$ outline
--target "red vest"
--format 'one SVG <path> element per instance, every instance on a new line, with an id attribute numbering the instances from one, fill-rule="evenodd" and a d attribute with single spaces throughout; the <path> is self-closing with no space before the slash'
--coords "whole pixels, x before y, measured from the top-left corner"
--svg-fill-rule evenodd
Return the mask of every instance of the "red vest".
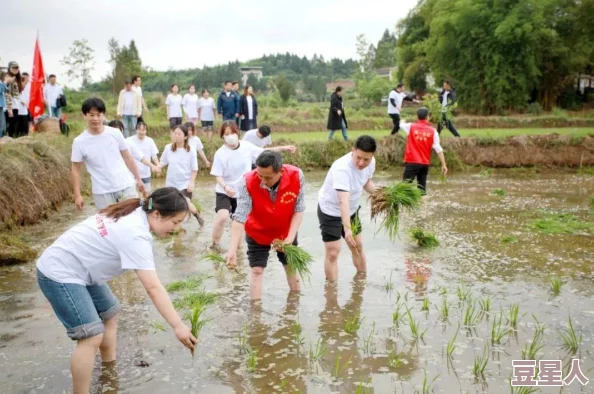
<path id="1" fill-rule="evenodd" d="M 299 169 L 291 165 L 283 165 L 280 183 L 278 186 L 276 201 L 272 202 L 268 189 L 261 187 L 261 182 L 256 169 L 245 175 L 247 190 L 252 199 L 252 208 L 251 212 L 248 216 L 245 226 L 246 233 L 257 243 L 261 245 L 270 245 L 276 239 L 284 240 L 288 234 L 296 203 L 300 190 Z"/>
<path id="2" fill-rule="evenodd" d="M 426 121 L 420 120 L 411 125 L 406 147 L 404 161 L 406 163 L 411 163 L 429 165 L 430 163 L 431 155 L 434 139 L 434 128 Z"/>

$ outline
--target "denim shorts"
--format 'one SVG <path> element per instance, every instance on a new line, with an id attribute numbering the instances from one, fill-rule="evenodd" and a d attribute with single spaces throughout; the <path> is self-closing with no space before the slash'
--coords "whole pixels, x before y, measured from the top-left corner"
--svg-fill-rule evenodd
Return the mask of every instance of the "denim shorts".
<path id="1" fill-rule="evenodd" d="M 103 321 L 114 317 L 120 311 L 120 305 L 107 284 L 85 286 L 78 284 L 56 282 L 48 278 L 38 269 L 37 272 L 38 284 L 42 292 L 50 303 L 58 318 L 67 329 L 67 335 L 73 340 L 79 340 L 93 337 L 104 333 L 105 329 Z"/>

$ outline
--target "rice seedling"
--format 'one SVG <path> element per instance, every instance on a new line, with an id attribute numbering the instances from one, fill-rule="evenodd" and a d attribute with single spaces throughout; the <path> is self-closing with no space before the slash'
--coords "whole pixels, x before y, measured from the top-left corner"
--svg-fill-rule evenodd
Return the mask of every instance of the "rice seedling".
<path id="1" fill-rule="evenodd" d="M 174 307 L 177 309 L 189 308 L 192 307 L 198 303 L 202 305 L 209 305 L 215 303 L 218 297 L 217 294 L 201 290 L 197 292 L 185 294 L 182 298 L 178 299 L 173 302 Z"/>
<path id="2" fill-rule="evenodd" d="M 167 329 L 163 323 L 158 321 L 153 321 L 152 323 L 151 321 L 151 326 L 154 330 L 154 332 L 161 331 L 165 332 Z"/>
<path id="3" fill-rule="evenodd" d="M 313 257 L 301 247 L 290 244 L 288 244 L 281 240 L 275 240 L 273 243 L 273 248 L 281 249 L 286 255 L 287 267 L 289 274 L 292 275 L 299 274 L 303 280 L 309 280 L 311 275 L 310 266 L 313 261 Z"/>
<path id="4" fill-rule="evenodd" d="M 367 382 L 359 382 L 357 385 L 355 392 L 355 394 L 364 394 L 368 392 L 368 390 L 372 390 L 373 388 L 371 381 L 369 378 Z"/>
<path id="5" fill-rule="evenodd" d="M 488 351 L 489 351 L 488 345 L 489 344 L 485 343 L 484 350 L 483 354 L 480 356 L 475 356 L 475 358 L 473 368 L 473 372 L 475 376 L 478 380 L 479 377 L 484 377 L 484 372 L 488 363 L 489 357 Z"/>
<path id="6" fill-rule="evenodd" d="M 397 368 L 404 363 L 401 353 L 397 353 L 396 349 L 394 349 L 389 353 L 388 358 L 388 366 L 392 368 Z"/>
<path id="7" fill-rule="evenodd" d="M 428 380 L 427 373 L 426 369 L 424 369 L 424 377 L 423 382 L 421 387 L 421 391 L 415 390 L 415 394 L 428 394 L 433 392 L 434 390 L 433 386 L 435 381 L 439 376 L 439 375 L 435 376 L 431 381 Z"/>
<path id="8" fill-rule="evenodd" d="M 391 271 L 390 274 L 389 280 L 386 281 L 384 285 L 384 288 L 387 293 L 390 293 L 394 288 L 394 282 L 392 281 L 392 277 L 393 271 Z"/>
<path id="9" fill-rule="evenodd" d="M 350 334 L 356 333 L 359 329 L 364 318 L 360 318 L 359 314 L 353 314 L 355 315 L 348 316 L 345 324 L 344 331 Z"/>
<path id="10" fill-rule="evenodd" d="M 531 341 L 524 346 L 521 350 L 522 358 L 524 360 L 536 360 L 538 351 L 540 351 L 544 346 L 542 343 L 543 335 L 543 331 L 540 330 L 538 325 L 535 330 L 534 335 Z"/>
<path id="11" fill-rule="evenodd" d="M 419 227 L 415 227 L 410 230 L 410 235 L 412 239 L 416 241 L 417 245 L 422 248 L 434 248 L 439 246 L 439 242 L 435 236 L 434 232 L 425 231 Z"/>
<path id="12" fill-rule="evenodd" d="M 552 292 L 555 297 L 559 296 L 562 287 L 562 283 L 560 279 L 555 276 L 551 278 L 549 282 L 550 286 Z"/>
<path id="13" fill-rule="evenodd" d="M 446 177 L 442 172 L 440 175 L 440 182 L 443 183 L 441 184 L 446 183 Z"/>
<path id="14" fill-rule="evenodd" d="M 399 222 L 401 209 L 404 208 L 410 211 L 415 211 L 419 209 L 421 202 L 422 193 L 414 183 L 408 182 L 401 182 L 390 186 L 377 188 L 370 196 L 372 204 L 371 213 L 371 218 L 374 219 L 381 215 L 384 216 L 378 231 L 385 227 L 390 238 L 393 242 L 398 236 Z"/>
<path id="15" fill-rule="evenodd" d="M 226 263 L 226 259 L 219 253 L 215 251 L 212 251 L 201 257 L 202 258 L 198 261 L 210 261 L 216 263 L 221 263 L 225 264 Z"/>
<path id="16" fill-rule="evenodd" d="M 341 366 L 341 357 L 339 354 L 336 360 L 335 367 L 333 372 L 333 376 L 337 381 L 341 375 L 342 376 L 348 367 L 351 362 L 351 357 L 343 364 Z"/>
<path id="17" fill-rule="evenodd" d="M 366 353 L 370 353 L 373 351 L 374 341 L 375 328 L 376 324 L 377 323 L 373 322 L 371 331 L 370 331 L 368 335 L 364 340 L 363 349 Z"/>
<path id="18" fill-rule="evenodd" d="M 561 336 L 563 343 L 563 348 L 572 354 L 575 354 L 578 350 L 581 344 L 582 340 L 582 333 L 578 338 L 573 326 L 573 325 L 570 315 L 568 321 L 570 327 L 562 329 Z"/>
<path id="19" fill-rule="evenodd" d="M 460 302 L 464 302 L 465 301 L 470 302 L 472 299 L 472 290 L 466 287 L 465 283 L 461 282 L 457 289 L 457 295 Z"/>
<path id="20" fill-rule="evenodd" d="M 505 327 L 502 325 L 503 311 L 500 311 L 494 318 L 492 323 L 491 334 L 491 345 L 500 344 L 502 340 L 510 331 L 509 327 Z"/>
<path id="21" fill-rule="evenodd" d="M 518 238 L 514 236 L 508 235 L 501 237 L 501 243 L 507 244 L 511 243 L 515 243 L 518 242 Z"/>
<path id="22" fill-rule="evenodd" d="M 170 283 L 165 286 L 166 290 L 169 292 L 174 292 L 190 290 L 194 290 L 200 287 L 204 280 L 204 276 L 197 276 L 199 277 L 190 278 L 186 280 L 181 280 Z"/>
<path id="23" fill-rule="evenodd" d="M 419 321 L 415 321 L 411 314 L 410 309 L 407 309 L 408 324 L 410 328 L 412 337 L 416 340 L 420 338 L 422 341 L 426 330 L 425 328 L 425 330 L 421 332 L 420 326 L 420 322 Z"/>
<path id="24" fill-rule="evenodd" d="M 493 174 L 493 170 L 490 168 L 486 168 L 488 169 L 481 170 L 479 174 L 479 176 L 484 177 L 491 177 Z"/>
<path id="25" fill-rule="evenodd" d="M 457 329 L 454 335 L 447 345 L 446 352 L 448 357 L 452 357 L 453 353 L 455 350 L 455 343 L 459 330 L 460 326 L 459 322 L 457 328 Z"/>
<path id="26" fill-rule="evenodd" d="M 327 351 L 327 348 L 325 343 L 321 337 L 320 337 L 316 343 L 315 347 L 313 347 L 310 343 L 309 356 L 309 360 L 310 362 L 314 362 L 319 360 L 323 358 Z"/>
<path id="27" fill-rule="evenodd" d="M 540 391 L 536 388 L 528 386 L 512 386 L 511 389 L 511 393 L 514 394 L 531 394 Z"/>
<path id="28" fill-rule="evenodd" d="M 442 299 L 442 303 L 441 308 L 438 308 L 438 310 L 440 314 L 440 320 L 443 321 L 447 321 L 449 318 L 449 312 L 450 308 L 449 303 L 448 303 L 446 298 L 445 297 Z"/>
<path id="29" fill-rule="evenodd" d="M 591 234 L 594 233 L 594 222 L 586 222 L 581 220 L 575 215 L 567 213 L 558 213 L 556 214 L 549 214 L 542 217 L 531 222 L 531 228 L 545 234 L 577 234 L 586 232 Z"/>
<path id="30" fill-rule="evenodd" d="M 409 308 L 405 305 L 399 302 L 397 302 L 396 309 L 393 313 L 393 323 L 397 326 L 399 325 L 401 321 L 403 321 L 405 313 L 402 313 L 401 309 L 403 305 L 407 309 Z"/>
<path id="31" fill-rule="evenodd" d="M 351 229 L 353 236 L 354 238 L 362 232 L 362 227 L 360 219 L 358 213 L 351 221 Z"/>
<path id="32" fill-rule="evenodd" d="M 532 316 L 535 321 L 535 331 L 539 333 L 539 335 L 544 335 L 544 333 L 546 326 L 538 321 L 538 320 L 534 314 Z"/>
<path id="33" fill-rule="evenodd" d="M 473 303 L 468 303 L 465 309 L 465 311 L 463 319 L 463 325 L 467 327 L 471 327 L 475 326 L 479 318 L 479 313 L 480 312 L 476 311 L 476 306 L 475 302 L 471 302 Z"/>
<path id="34" fill-rule="evenodd" d="M 507 319 L 508 321 L 508 325 L 514 329 L 517 329 L 517 325 L 519 317 L 519 303 L 516 303 L 511 306 L 509 311 L 509 315 Z"/>
<path id="35" fill-rule="evenodd" d="M 429 299 L 425 297 L 422 301 L 422 304 L 421 311 L 425 311 L 427 312 L 429 311 L 430 303 Z"/>
<path id="36" fill-rule="evenodd" d="M 491 306 L 491 298 L 492 297 L 488 296 L 486 298 L 478 300 L 479 306 L 480 309 L 482 313 L 486 313 L 490 312 Z"/>
<path id="37" fill-rule="evenodd" d="M 443 296 L 445 296 L 447 293 L 447 291 L 446 287 L 441 287 L 439 294 Z"/>
<path id="38" fill-rule="evenodd" d="M 250 372 L 254 372 L 257 368 L 258 362 L 258 353 L 259 351 L 250 347 L 248 350 L 247 359 L 248 365 L 248 369 Z"/>
<path id="39" fill-rule="evenodd" d="M 302 334 L 302 327 L 300 323 L 298 322 L 293 322 L 291 326 L 291 328 L 293 335 L 293 339 L 296 344 L 300 346 L 302 346 L 303 345 L 305 340 Z"/>
<path id="40" fill-rule="evenodd" d="M 248 325 L 246 322 L 243 327 L 241 332 L 239 333 L 238 337 L 238 341 L 240 349 L 240 351 L 245 352 L 249 351 L 248 350 Z"/>
<path id="41" fill-rule="evenodd" d="M 205 310 L 205 305 L 197 302 L 194 306 L 189 318 L 191 325 L 191 332 L 194 337 L 198 338 L 200 332 L 204 326 L 210 319 L 202 319 L 202 315 Z M 191 350 L 192 357 L 194 357 L 194 350 Z"/>
<path id="42" fill-rule="evenodd" d="M 506 191 L 503 189 L 499 188 L 492 190 L 492 194 L 499 197 L 504 197 L 506 195 Z"/>

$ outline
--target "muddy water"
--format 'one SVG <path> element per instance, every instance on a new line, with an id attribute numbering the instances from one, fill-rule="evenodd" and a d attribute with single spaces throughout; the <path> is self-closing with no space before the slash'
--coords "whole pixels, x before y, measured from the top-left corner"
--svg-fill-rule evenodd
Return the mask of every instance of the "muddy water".
<path id="1" fill-rule="evenodd" d="M 341 254 L 338 284 L 325 284 L 323 273 L 323 249 L 316 218 L 316 194 L 325 174 L 307 174 L 307 209 L 299 238 L 301 244 L 316 257 L 311 282 L 305 284 L 301 295 L 289 295 L 281 265 L 272 257 L 264 277 L 263 302 L 250 306 L 245 261 L 241 274 L 219 270 L 211 263 L 198 261 L 208 244 L 214 212 L 208 211 L 206 228 L 201 231 L 193 220 L 185 224 L 186 232 L 174 238 L 154 242 L 158 271 L 164 283 L 201 274 L 209 275 L 204 286 L 221 297 L 206 313 L 212 320 L 203 330 L 195 359 L 177 343 L 170 328 L 166 333 L 152 327 L 151 323 L 163 322 L 133 274 L 122 276 L 110 284 L 124 307 L 119 319 L 117 380 L 99 373 L 99 363 L 94 374 L 93 392 L 162 393 L 355 393 L 423 392 L 423 381 L 432 382 L 435 392 L 508 392 L 513 360 L 521 359 L 521 349 L 534 336 L 535 322 L 533 315 L 545 326 L 544 345 L 537 358 L 563 360 L 565 377 L 570 358 L 580 358 L 583 374 L 594 380 L 594 243 L 591 235 L 544 235 L 532 232 L 527 223 L 542 210 L 570 212 L 590 220 L 587 201 L 594 192 L 594 177 L 582 177 L 568 173 L 536 174 L 532 171 L 504 171 L 487 176 L 476 174 L 453 175 L 446 183 L 429 182 L 429 195 L 419 216 L 405 215 L 400 239 L 392 244 L 382 232 L 374 236 L 376 225 L 369 222 L 368 207 L 364 206 L 363 224 L 368 273 L 366 278 L 356 276 L 346 247 Z M 34 263 L 0 269 L 0 374 L 3 393 L 60 393 L 70 391 L 69 354 L 74 346 L 36 286 Z M 41 248 L 52 242 L 63 230 L 92 212 L 92 206 L 81 214 L 68 207 L 49 222 L 30 230 L 30 241 Z M 480 315 L 471 328 L 462 325 L 469 302 L 458 299 L 462 282 L 476 300 L 491 296 L 491 311 Z M 511 304 L 520 303 L 518 327 L 503 337 L 501 344 L 491 344 L 492 322 L 502 309 L 505 328 Z M 408 238 L 404 229 L 418 224 L 435 231 L 442 245 L 433 251 L 421 251 Z M 572 356 L 562 348 L 561 332 L 565 329 L 570 315 L 577 334 L 583 337 L 578 353 Z M 420 326 L 423 337 L 415 340 L 407 317 L 396 326 L 392 319 L 398 303 L 409 308 L 412 317 Z M 247 326 L 247 345 L 258 351 L 255 371 L 249 368 L 248 357 L 238 341 Z M 210 183 L 201 185 L 198 193 L 204 207 L 215 206 Z M 473 371 L 474 360 L 486 351 L 488 362 L 483 376 L 476 377 Z M 564 281 L 560 297 L 550 295 L 548 280 L 555 274 Z M 312 360 L 308 351 L 321 339 L 327 351 L 317 360 Z M 344 332 L 346 323 L 358 314 L 363 319 L 360 328 L 353 333 Z M 576 379 L 564 392 L 592 392 L 592 382 L 582 387 Z M 448 358 L 445 348 L 460 326 L 452 356 Z M 385 183 L 398 178 L 399 174 L 380 173 L 376 182 Z M 450 306 L 449 319 L 442 323 L 439 311 L 445 301 Z M 517 237 L 517 243 L 504 244 L 500 241 L 505 234 Z M 495 197 L 490 192 L 497 187 L 507 190 L 506 197 Z M 296 324 L 302 325 L 301 338 L 295 336 Z M 429 302 L 429 311 L 421 311 L 425 297 Z M 559 387 L 541 392 L 559 392 Z"/>

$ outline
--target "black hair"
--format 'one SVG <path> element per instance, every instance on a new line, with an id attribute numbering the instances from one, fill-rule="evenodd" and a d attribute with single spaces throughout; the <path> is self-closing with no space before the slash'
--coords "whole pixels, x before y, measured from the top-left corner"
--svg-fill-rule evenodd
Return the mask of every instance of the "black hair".
<path id="1" fill-rule="evenodd" d="M 191 130 L 193 134 L 193 136 L 196 136 L 196 127 L 194 123 L 190 122 L 187 122 L 182 125 L 187 128 L 189 133 L 190 129 Z"/>
<path id="2" fill-rule="evenodd" d="M 235 85 L 240 83 L 237 81 L 232 81 L 232 85 Z"/>
<path id="3" fill-rule="evenodd" d="M 190 147 L 188 143 L 188 127 L 185 125 L 178 125 L 171 129 L 173 133 L 176 129 L 180 129 L 183 133 L 185 138 L 184 143 L 184 149 L 188 152 L 190 151 Z M 177 148 L 177 144 L 175 141 L 171 146 L 171 150 L 172 152 L 176 152 Z"/>
<path id="4" fill-rule="evenodd" d="M 208 89 L 203 89 L 201 93 L 202 93 L 202 95 L 207 92 L 210 93 Z"/>
<path id="5" fill-rule="evenodd" d="M 417 116 L 419 120 L 427 120 L 428 117 L 430 113 L 429 109 L 426 107 L 420 107 L 417 111 Z"/>
<path id="6" fill-rule="evenodd" d="M 124 125 L 121 121 L 116 119 L 109 122 L 108 125 L 109 127 L 118 128 L 123 133 L 125 128 Z"/>
<path id="7" fill-rule="evenodd" d="M 224 85 L 226 85 L 233 82 L 230 81 L 228 80 L 226 81 L 225 81 Z"/>
<path id="8" fill-rule="evenodd" d="M 142 121 L 138 121 L 136 125 L 136 130 L 137 130 L 143 126 L 144 126 L 145 129 L 148 133 L 148 127 L 146 123 Z"/>
<path id="9" fill-rule="evenodd" d="M 343 90 L 343 87 L 341 86 L 337 86 L 335 90 L 335 93 L 339 93 L 338 92 Z"/>
<path id="10" fill-rule="evenodd" d="M 140 207 L 147 213 L 156 211 L 164 218 L 172 217 L 180 213 L 189 211 L 189 206 L 186 198 L 181 191 L 173 187 L 163 187 L 152 192 L 148 199 L 140 199 L 138 198 L 126 199 L 100 210 L 100 213 L 116 221 L 120 218 L 130 214 Z"/>
<path id="11" fill-rule="evenodd" d="M 96 109 L 99 113 L 103 113 L 103 115 L 106 111 L 106 107 L 104 102 L 99 98 L 93 97 L 95 98 L 89 98 L 84 101 L 82 105 L 82 113 L 85 115 L 89 113 L 92 109 Z"/>
<path id="12" fill-rule="evenodd" d="M 56 78 L 56 75 L 54 74 L 50 74 L 48 78 L 48 79 L 55 78 Z"/>
<path id="13" fill-rule="evenodd" d="M 444 83 L 448 84 L 451 88 L 452 85 L 451 83 L 450 80 L 444 80 Z"/>
<path id="14" fill-rule="evenodd" d="M 173 83 L 170 88 L 171 92 L 174 86 L 175 88 L 175 86 L 178 87 L 178 91 L 179 90 L 179 86 L 178 85 L 174 83 L 174 85 Z"/>
<path id="15" fill-rule="evenodd" d="M 396 89 L 401 88 L 405 87 L 404 86 L 404 84 L 402 83 L 398 83 L 396 87 Z"/>
<path id="16" fill-rule="evenodd" d="M 131 77 L 132 81 L 132 82 L 136 82 L 140 77 L 141 79 L 141 76 L 137 75 L 135 75 Z"/>
<path id="17" fill-rule="evenodd" d="M 368 135 L 362 135 L 357 138 L 355 142 L 354 147 L 356 150 L 360 150 L 367 153 L 375 153 L 377 148 L 377 146 L 376 142 L 374 138 Z"/>
<path id="18" fill-rule="evenodd" d="M 270 135 L 271 131 L 270 127 L 265 125 L 261 126 L 260 126 L 258 130 L 259 132 L 264 138 Z"/>
<path id="19" fill-rule="evenodd" d="M 282 169 L 283 163 L 283 159 L 281 153 L 275 151 L 265 150 L 256 158 L 256 167 L 267 168 L 272 166 L 273 172 L 278 173 Z"/>
<path id="20" fill-rule="evenodd" d="M 24 72 L 20 75 L 25 76 L 29 76 L 29 73 L 25 72 Z"/>

